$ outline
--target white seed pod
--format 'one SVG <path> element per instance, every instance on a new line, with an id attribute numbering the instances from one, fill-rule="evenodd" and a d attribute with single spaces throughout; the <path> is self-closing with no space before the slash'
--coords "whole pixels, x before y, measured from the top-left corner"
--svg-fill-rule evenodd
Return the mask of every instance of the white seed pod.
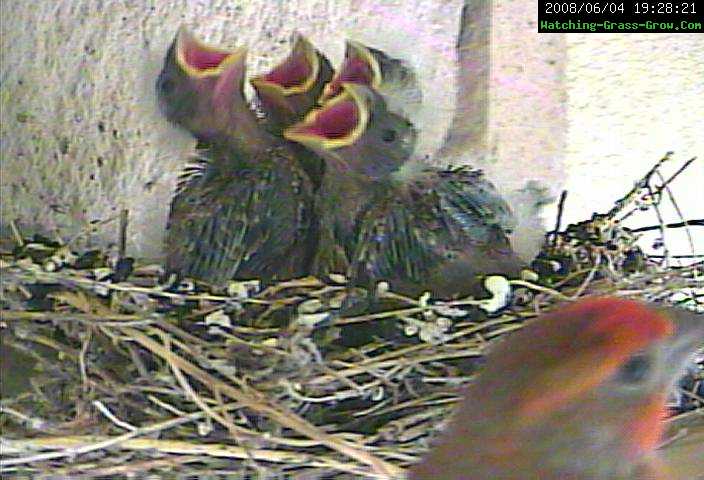
<path id="1" fill-rule="evenodd" d="M 102 285 L 95 285 L 94 287 L 94 291 L 97 295 L 101 296 L 105 296 L 104 297 L 109 295 L 109 289 L 106 287 Z"/>
<path id="2" fill-rule="evenodd" d="M 339 284 L 346 284 L 348 280 L 347 280 L 346 276 L 341 274 L 335 273 L 329 273 L 328 278 L 333 282 Z"/>
<path id="3" fill-rule="evenodd" d="M 384 281 L 381 281 L 377 283 L 376 288 L 376 295 L 378 296 L 382 296 L 388 293 L 390 289 L 390 286 L 388 282 Z"/>
<path id="4" fill-rule="evenodd" d="M 178 285 L 177 288 L 179 292 L 193 292 L 195 289 L 195 283 L 193 280 L 188 278 L 184 278 Z"/>
<path id="5" fill-rule="evenodd" d="M 404 328 L 404 334 L 409 337 L 417 335 L 420 329 L 416 324 L 407 323 Z"/>
<path id="6" fill-rule="evenodd" d="M 451 319 L 450 318 L 442 317 L 438 317 L 436 321 L 435 322 L 438 327 L 443 333 L 446 332 L 452 327 L 453 323 Z"/>
<path id="7" fill-rule="evenodd" d="M 425 324 L 421 328 L 418 336 L 422 341 L 433 344 L 438 344 L 443 342 L 447 340 L 448 336 L 441 331 L 435 323 L 429 323 Z"/>
<path id="8" fill-rule="evenodd" d="M 460 318 L 466 316 L 468 312 L 463 309 L 446 305 L 439 304 L 434 306 L 433 308 L 437 314 L 445 317 L 456 318 Z"/>
<path id="9" fill-rule="evenodd" d="M 481 301 L 479 307 L 488 313 L 494 313 L 508 305 L 511 297 L 511 287 L 507 278 L 499 275 L 492 275 L 485 278 L 484 285 L 487 290 L 492 293 L 492 297 L 489 299 Z"/>
<path id="10" fill-rule="evenodd" d="M 106 267 L 103 267 L 99 268 L 93 269 L 93 274 L 94 278 L 98 281 L 102 281 L 106 279 L 111 275 L 113 274 L 112 269 Z"/>
<path id="11" fill-rule="evenodd" d="M 218 326 L 227 328 L 231 328 L 232 324 L 230 319 L 228 315 L 224 313 L 223 309 L 219 309 L 209 314 L 204 318 L 204 322 L 206 326 Z"/>
<path id="12" fill-rule="evenodd" d="M 223 359 L 214 359 L 209 362 L 209 366 L 217 371 L 223 375 L 233 377 L 237 375 L 238 371 L 237 367 L 232 364 L 229 360 Z"/>
<path id="13" fill-rule="evenodd" d="M 323 303 L 318 299 L 310 299 L 305 301 L 298 305 L 297 310 L 299 314 L 305 314 L 314 313 L 320 311 L 323 307 Z"/>
<path id="14" fill-rule="evenodd" d="M 198 422 L 197 427 L 198 434 L 203 437 L 208 436 L 213 430 L 212 422 L 208 421 L 204 421 L 202 422 Z"/>
<path id="15" fill-rule="evenodd" d="M 331 315 L 328 311 L 319 313 L 301 314 L 296 317 L 295 323 L 302 326 L 314 327 L 320 323 L 324 322 L 330 319 Z"/>
<path id="16" fill-rule="evenodd" d="M 240 300 L 249 298 L 260 290 L 261 286 L 261 282 L 258 280 L 248 280 L 244 281 L 233 281 L 228 284 L 226 292 L 228 296 L 235 297 Z"/>
<path id="17" fill-rule="evenodd" d="M 528 269 L 523 269 L 520 273 L 520 278 L 525 281 L 532 282 L 536 282 L 540 279 L 538 273 L 532 270 Z"/>
<path id="18" fill-rule="evenodd" d="M 78 257 L 66 246 L 62 246 L 52 255 L 51 259 L 55 261 L 59 265 L 68 265 L 72 264 L 76 261 Z"/>
<path id="19" fill-rule="evenodd" d="M 35 242 L 31 242 L 24 245 L 24 246 L 26 250 L 31 250 L 37 252 L 46 251 L 50 251 L 51 247 L 48 246 L 41 243 Z"/>
<path id="20" fill-rule="evenodd" d="M 48 272 L 53 272 L 57 270 L 58 269 L 58 265 L 52 260 L 47 260 L 42 266 L 43 269 Z"/>

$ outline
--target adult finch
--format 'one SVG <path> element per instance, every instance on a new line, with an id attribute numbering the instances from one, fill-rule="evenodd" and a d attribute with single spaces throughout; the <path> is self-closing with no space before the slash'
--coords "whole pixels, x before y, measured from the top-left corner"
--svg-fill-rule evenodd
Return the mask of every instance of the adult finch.
<path id="1" fill-rule="evenodd" d="M 429 454 L 409 473 L 412 480 L 448 479 L 558 479 L 587 480 L 680 478 L 660 462 L 655 450 L 661 438 L 666 396 L 688 360 L 698 348 L 704 347 L 704 316 L 681 310 L 657 308 L 633 301 L 613 298 L 591 298 L 563 307 L 539 318 L 503 341 L 487 356 L 485 368 L 467 390 L 446 430 Z"/>

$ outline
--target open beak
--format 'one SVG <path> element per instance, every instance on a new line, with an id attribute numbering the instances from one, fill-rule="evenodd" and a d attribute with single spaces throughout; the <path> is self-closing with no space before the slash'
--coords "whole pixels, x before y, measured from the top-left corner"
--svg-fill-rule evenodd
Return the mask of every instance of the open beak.
<path id="1" fill-rule="evenodd" d="M 361 137 L 367 127 L 370 116 L 370 108 L 363 94 L 355 84 L 349 83 L 341 83 L 342 93 L 326 102 L 318 109 L 313 110 L 300 122 L 290 127 L 284 131 L 284 138 L 303 144 L 314 149 L 330 150 L 352 145 Z"/>
<path id="2" fill-rule="evenodd" d="M 349 40 L 346 43 L 345 59 L 339 70 L 334 77 L 331 82 L 327 84 L 320 99 L 321 103 L 339 94 L 343 83 L 353 83 L 366 85 L 372 88 L 377 89 L 381 83 L 382 77 L 380 66 L 376 59 L 370 50 L 360 43 Z"/>
<path id="3" fill-rule="evenodd" d="M 275 67 L 268 73 L 252 78 L 250 82 L 255 90 L 261 106 L 270 122 L 278 129 L 282 129 L 300 120 L 316 103 L 325 84 L 329 82 L 332 76 L 332 69 L 329 62 L 306 38 L 299 34 L 294 34 L 294 41 L 292 50 L 288 57 Z"/>
<path id="4" fill-rule="evenodd" d="M 241 57 L 246 57 L 246 48 L 240 48 L 233 50 L 224 49 L 205 44 L 199 40 L 184 27 L 180 27 L 175 40 L 176 52 L 176 62 L 188 75 L 195 78 L 216 77 L 220 75 L 230 64 L 241 61 Z"/>
<path id="5" fill-rule="evenodd" d="M 321 68 L 321 62 L 318 56 L 318 52 L 310 42 L 300 34 L 296 34 L 293 48 L 289 56 L 276 66 L 268 73 L 253 78 L 249 81 L 257 91 L 275 91 L 282 96 L 289 96 L 308 92 L 316 82 Z"/>

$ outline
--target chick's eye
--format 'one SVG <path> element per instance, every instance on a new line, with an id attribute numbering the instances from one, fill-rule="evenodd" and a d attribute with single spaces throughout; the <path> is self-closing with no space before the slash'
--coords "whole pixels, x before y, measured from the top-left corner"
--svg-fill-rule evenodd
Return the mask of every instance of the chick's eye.
<path id="1" fill-rule="evenodd" d="M 383 141 L 388 143 L 393 142 L 396 138 L 397 135 L 395 130 L 389 129 L 387 129 L 382 131 L 382 133 L 381 137 Z"/>
<path id="2" fill-rule="evenodd" d="M 174 90 L 175 86 L 175 82 L 167 77 L 163 77 L 159 79 L 157 87 L 163 94 L 168 94 L 172 92 Z"/>
<path id="3" fill-rule="evenodd" d="M 620 368 L 617 375 L 617 378 L 620 383 L 626 383 L 633 384 L 641 382 L 648 377 L 651 367 L 651 360 L 649 356 L 641 354 L 632 357 L 624 364 Z"/>

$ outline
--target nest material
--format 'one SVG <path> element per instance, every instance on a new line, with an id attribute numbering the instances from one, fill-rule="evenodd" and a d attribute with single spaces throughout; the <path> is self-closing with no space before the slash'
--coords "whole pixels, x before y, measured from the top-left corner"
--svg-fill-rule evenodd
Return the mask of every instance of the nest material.
<path id="1" fill-rule="evenodd" d="M 13 376 L 14 393 L 3 390 L 0 470 L 3 474 L 81 478 L 143 476 L 149 473 L 205 478 L 233 475 L 237 478 L 395 478 L 420 458 L 459 397 L 459 387 L 470 381 L 489 342 L 522 326 L 523 321 L 583 295 L 614 295 L 697 308 L 703 292 L 704 263 L 691 257 L 688 266 L 677 265 L 671 255 L 647 256 L 637 246 L 639 232 L 622 227 L 622 219 L 646 210 L 657 210 L 672 178 L 655 185 L 660 165 L 670 158 L 668 154 L 607 214 L 551 232 L 535 265 L 538 278 L 507 279 L 492 277 L 487 284 L 494 296 L 446 301 L 406 298 L 379 285 L 372 302 L 364 291 L 348 286 L 344 277 L 298 279 L 260 288 L 257 281 L 232 283 L 225 292 L 198 285 L 181 285 L 179 290 L 165 290 L 159 283 L 160 267 L 134 264 L 118 251 L 74 253 L 67 245 L 44 238 L 23 239 L 17 231 L 13 252 L 2 255 L 2 342 L 3 376 Z M 679 434 L 681 419 L 704 410 L 703 375 L 699 367 L 682 382 L 687 392 L 672 400 L 681 413 L 673 419 L 671 435 Z M 702 221 L 682 221 L 680 227 L 700 226 Z"/>

